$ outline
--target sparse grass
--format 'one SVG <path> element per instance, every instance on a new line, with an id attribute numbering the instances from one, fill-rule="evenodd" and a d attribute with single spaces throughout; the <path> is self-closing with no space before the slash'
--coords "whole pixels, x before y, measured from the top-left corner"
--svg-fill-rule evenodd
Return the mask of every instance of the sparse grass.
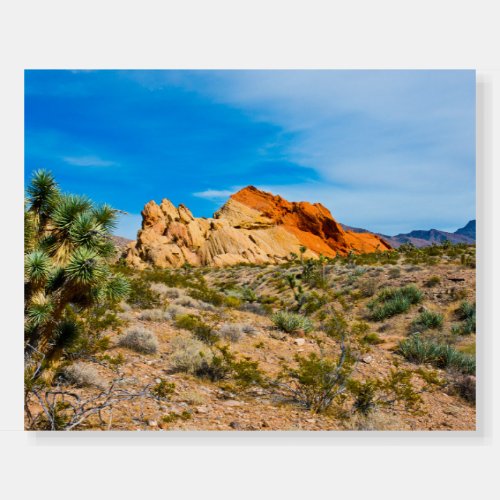
<path id="1" fill-rule="evenodd" d="M 416 332 L 421 332 L 425 331 L 429 329 L 442 329 L 443 323 L 443 314 L 432 311 L 423 311 L 412 321 L 411 326 L 411 331 Z"/>
<path id="2" fill-rule="evenodd" d="M 404 340 L 399 345 L 399 352 L 408 360 L 419 364 L 428 363 L 438 368 L 451 368 L 466 374 L 474 374 L 476 369 L 475 357 L 461 352 L 451 346 L 423 340 L 416 336 Z"/>
<path id="3" fill-rule="evenodd" d="M 311 331 L 314 327 L 312 321 L 308 318 L 299 314 L 289 312 L 285 311 L 278 311 L 271 318 L 276 327 L 288 333 L 297 333 L 298 331 L 302 331 L 306 333 Z"/>
<path id="4" fill-rule="evenodd" d="M 422 293 L 415 285 L 409 285 L 399 288 L 386 288 L 380 291 L 376 297 L 367 305 L 371 312 L 370 319 L 377 321 L 381 321 L 387 318 L 406 312 L 410 309 L 411 305 L 419 303 L 424 298 Z"/>
<path id="5" fill-rule="evenodd" d="M 153 354 L 157 352 L 158 346 L 158 341 L 153 332 L 141 327 L 134 327 L 127 330 L 118 340 L 118 345 L 121 347 L 125 347 L 140 353 L 149 354 Z"/>

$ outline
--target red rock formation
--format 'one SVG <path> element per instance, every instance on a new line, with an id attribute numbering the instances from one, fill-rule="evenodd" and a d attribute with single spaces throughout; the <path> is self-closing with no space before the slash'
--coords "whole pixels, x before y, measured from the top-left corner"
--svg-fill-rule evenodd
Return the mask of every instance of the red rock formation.
<path id="1" fill-rule="evenodd" d="M 328 209 L 319 203 L 297 202 L 290 202 L 280 197 L 259 190 L 251 185 L 230 196 L 232 199 L 261 212 L 265 216 L 273 220 L 274 224 L 281 225 L 288 231 L 297 236 L 302 245 L 316 253 L 334 257 L 337 253 L 344 255 L 352 251 L 356 253 L 366 253 L 378 250 L 390 250 L 390 245 L 376 235 L 369 233 L 362 234 L 346 231 L 335 220 Z"/>
<path id="2" fill-rule="evenodd" d="M 327 209 L 320 203 L 292 202 L 249 186 L 232 195 L 228 201 L 214 215 L 214 219 L 194 218 L 189 210 L 182 204 L 177 208 L 165 198 L 159 206 L 152 200 L 144 207 L 142 227 L 135 242 L 128 247 L 127 262 L 140 267 L 150 264 L 160 267 L 178 267 L 186 262 L 192 265 L 230 265 L 243 262 L 260 263 L 274 263 L 286 261 L 292 252 L 297 254 L 302 246 L 306 247 L 305 257 L 347 255 L 350 251 L 361 253 L 387 250 L 391 248 L 383 239 L 370 233 L 356 233 L 344 230 Z"/>

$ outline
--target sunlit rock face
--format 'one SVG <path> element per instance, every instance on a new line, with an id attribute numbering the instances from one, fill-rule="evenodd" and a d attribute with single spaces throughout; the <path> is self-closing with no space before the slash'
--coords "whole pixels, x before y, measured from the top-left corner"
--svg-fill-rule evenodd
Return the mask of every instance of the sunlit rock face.
<path id="1" fill-rule="evenodd" d="M 187 207 L 181 204 L 177 208 L 166 198 L 159 205 L 153 201 L 146 204 L 142 212 L 142 228 L 138 233 L 137 240 L 129 245 L 126 256 L 127 263 L 140 268 L 150 265 L 162 268 L 171 267 L 180 267 L 185 263 L 195 266 L 223 266 L 241 263 L 280 263 L 289 259 L 291 253 L 299 254 L 302 246 L 307 249 L 303 257 L 310 258 L 325 256 L 346 255 L 350 252 L 363 253 L 389 250 L 391 246 L 378 236 L 370 233 L 356 233 L 344 230 L 332 216 L 328 209 L 319 203 L 292 202 L 250 186 L 237 192 L 210 218 L 195 218 Z"/>

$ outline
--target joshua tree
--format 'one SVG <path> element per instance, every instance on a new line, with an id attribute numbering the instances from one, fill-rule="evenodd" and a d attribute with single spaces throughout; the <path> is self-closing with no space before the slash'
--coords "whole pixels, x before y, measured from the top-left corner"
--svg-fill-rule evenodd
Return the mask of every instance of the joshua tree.
<path id="1" fill-rule="evenodd" d="M 302 265 L 303 263 L 303 258 L 304 254 L 307 250 L 307 247 L 303 246 L 300 246 L 299 249 L 300 255 L 300 259 Z"/>
<path id="2" fill-rule="evenodd" d="M 107 205 L 97 207 L 86 197 L 61 193 L 51 173 L 44 170 L 36 171 L 27 190 L 25 217 L 25 333 L 26 361 L 29 366 L 44 359 L 44 366 L 59 352 L 74 341 L 80 333 L 80 325 L 76 318 L 78 313 L 97 304 L 115 303 L 128 295 L 129 285 L 123 276 L 111 272 L 107 262 L 115 250 L 109 234 L 115 223 L 116 211 Z"/>

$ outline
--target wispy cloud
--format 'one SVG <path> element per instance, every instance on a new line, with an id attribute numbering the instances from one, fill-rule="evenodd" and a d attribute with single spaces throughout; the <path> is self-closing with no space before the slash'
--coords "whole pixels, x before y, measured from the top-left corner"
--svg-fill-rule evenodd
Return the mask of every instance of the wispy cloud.
<path id="1" fill-rule="evenodd" d="M 118 164 L 113 161 L 105 160 L 97 156 L 67 156 L 62 158 L 64 162 L 74 166 L 93 167 L 103 167 L 114 166 Z"/>
<path id="2" fill-rule="evenodd" d="M 227 198 L 240 189 L 235 187 L 233 190 L 227 189 L 220 190 L 214 189 L 209 189 L 199 192 L 193 193 L 193 196 L 200 198 L 217 201 Z"/>

